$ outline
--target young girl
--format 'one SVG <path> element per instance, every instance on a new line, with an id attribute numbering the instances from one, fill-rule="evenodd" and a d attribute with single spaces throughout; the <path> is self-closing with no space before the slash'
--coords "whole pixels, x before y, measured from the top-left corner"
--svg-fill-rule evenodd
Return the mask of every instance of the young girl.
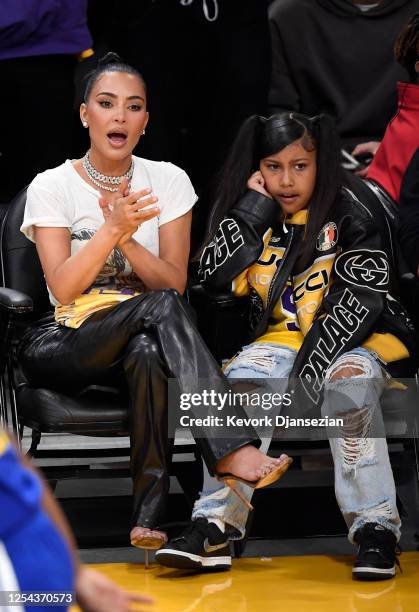
<path id="1" fill-rule="evenodd" d="M 131 155 L 147 125 L 146 87 L 140 74 L 111 53 L 90 76 L 86 85 L 85 100 L 80 109 L 82 125 L 89 130 L 91 145 L 83 159 L 69 161 L 37 176 L 29 187 L 22 230 L 36 245 L 55 312 L 55 320 L 44 321 L 23 339 L 20 356 L 25 374 L 32 385 L 52 387 L 73 392 L 93 384 L 126 384 L 130 404 L 131 466 L 134 484 L 134 506 L 130 542 L 142 548 L 158 548 L 166 539 L 165 533 L 156 530 L 166 505 L 169 482 L 170 441 L 168 437 L 167 377 L 177 378 L 181 392 L 194 392 L 197 379 L 209 379 L 224 393 L 229 387 L 193 324 L 187 305 L 180 296 L 186 284 L 190 237 L 191 210 L 197 198 L 186 172 L 169 163 L 151 161 Z M 193 429 L 210 472 L 244 478 L 259 487 L 279 477 L 284 467 L 284 461 L 268 458 L 256 448 L 259 442 L 253 428 L 243 428 L 234 439 L 217 439 L 216 429 Z"/>
<path id="2" fill-rule="evenodd" d="M 341 416 L 344 421 L 337 438 L 329 439 L 335 465 L 335 484 L 337 500 L 349 529 L 349 540 L 360 545 L 353 575 L 359 578 L 378 579 L 392 577 L 395 572 L 395 548 L 400 535 L 400 520 L 396 505 L 396 495 L 380 410 L 375 408 L 389 372 L 409 372 L 414 348 L 409 321 L 392 294 L 393 275 L 374 219 L 366 206 L 342 185 L 336 133 L 325 116 L 311 118 L 294 113 L 282 113 L 268 118 L 253 116 L 243 125 L 226 164 L 210 233 L 212 237 L 203 251 L 200 263 L 200 274 L 204 286 L 215 289 L 231 284 L 235 295 L 251 295 L 251 341 L 226 365 L 225 374 L 230 378 L 275 378 L 276 391 L 283 391 L 281 379 L 298 380 L 303 390 L 303 410 L 321 405 L 322 414 L 331 417 Z M 156 556 L 161 563 L 173 567 L 228 567 L 231 563 L 226 525 L 244 534 L 247 515 L 246 508 L 224 488 L 200 499 L 195 505 L 192 524 L 185 533 L 162 548 Z M 240 484 L 242 494 L 250 501 L 252 490 Z"/>

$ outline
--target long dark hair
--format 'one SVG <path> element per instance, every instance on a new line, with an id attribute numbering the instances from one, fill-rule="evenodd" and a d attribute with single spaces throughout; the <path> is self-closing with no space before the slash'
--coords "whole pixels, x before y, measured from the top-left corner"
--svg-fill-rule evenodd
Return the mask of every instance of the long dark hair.
<path id="1" fill-rule="evenodd" d="M 343 181 L 343 177 L 340 162 L 340 152 L 339 139 L 333 120 L 324 114 L 311 118 L 300 113 L 288 112 L 273 115 L 267 118 L 256 115 L 249 117 L 242 126 L 232 146 L 221 175 L 216 195 L 214 207 L 211 214 L 205 244 L 212 238 L 221 220 L 247 190 L 247 182 L 252 173 L 259 169 L 260 160 L 276 153 L 297 140 L 301 139 L 303 147 L 307 150 L 317 150 L 317 164 L 316 185 L 309 206 L 309 212 L 305 235 L 298 264 L 299 268 L 307 263 L 313 251 L 316 239 L 323 225 L 328 212 L 333 204 Z"/>
<path id="2" fill-rule="evenodd" d="M 394 51 L 396 60 L 408 71 L 411 82 L 415 84 L 418 80 L 418 75 L 415 69 L 415 65 L 419 58 L 419 12 L 416 12 L 409 20 L 399 35 L 395 42 Z"/>

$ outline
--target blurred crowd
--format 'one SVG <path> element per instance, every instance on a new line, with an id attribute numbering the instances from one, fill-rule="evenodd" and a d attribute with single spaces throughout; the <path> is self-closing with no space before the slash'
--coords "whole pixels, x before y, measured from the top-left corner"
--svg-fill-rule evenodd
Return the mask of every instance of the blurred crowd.
<path id="1" fill-rule="evenodd" d="M 254 113 L 269 115 L 280 110 L 297 110 L 309 115 L 326 112 L 335 118 L 346 150 L 360 155 L 361 172 L 373 156 L 397 105 L 396 82 L 408 80 L 408 73 L 394 60 L 393 47 L 397 35 L 418 7 L 418 0 L 183 0 L 29 0 L 25 3 L 3 0 L 0 18 L 0 75 L 3 89 L 0 99 L 2 122 L 0 142 L 0 203 L 5 204 L 40 171 L 57 165 L 67 158 L 80 157 L 86 151 L 87 135 L 80 126 L 78 115 L 83 78 L 106 50 L 114 51 L 143 74 L 148 85 L 150 120 L 146 136 L 141 143 L 141 156 L 151 159 L 170 161 L 183 167 L 189 174 L 200 198 L 195 214 L 195 234 L 199 235 L 205 225 L 214 177 L 242 120 Z"/>

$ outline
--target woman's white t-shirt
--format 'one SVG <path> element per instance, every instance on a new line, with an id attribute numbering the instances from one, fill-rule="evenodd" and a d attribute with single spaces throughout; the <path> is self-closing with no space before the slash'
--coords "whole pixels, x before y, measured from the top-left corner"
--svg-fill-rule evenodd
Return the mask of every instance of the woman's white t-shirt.
<path id="1" fill-rule="evenodd" d="M 76 253 L 94 234 L 104 222 L 103 214 L 99 204 L 100 192 L 84 181 L 75 169 L 71 161 L 67 160 L 62 165 L 38 174 L 28 188 L 26 206 L 21 230 L 29 240 L 34 241 L 34 226 L 45 227 L 67 227 L 71 234 L 71 254 Z M 152 194 L 158 197 L 159 216 L 143 223 L 133 235 L 135 240 L 155 255 L 159 256 L 159 227 L 183 215 L 193 207 L 197 198 L 189 177 L 182 169 L 170 163 L 153 161 L 133 156 L 134 164 L 134 171 L 131 183 L 131 191 L 139 191 L 146 188 L 151 188 Z M 100 307 L 109 307 L 105 295 L 115 303 L 142 291 L 144 287 L 140 279 L 135 275 L 129 262 L 117 247 L 109 256 L 104 266 L 93 285 L 83 293 L 84 302 L 90 302 L 94 295 L 101 296 Z M 80 315 L 79 309 L 74 312 L 77 301 L 63 312 L 61 307 L 50 291 L 50 302 L 56 307 L 57 320 L 68 326 L 77 327 L 81 324 L 80 316 L 71 317 L 71 307 L 74 315 Z M 89 294 L 91 300 L 86 299 Z"/>

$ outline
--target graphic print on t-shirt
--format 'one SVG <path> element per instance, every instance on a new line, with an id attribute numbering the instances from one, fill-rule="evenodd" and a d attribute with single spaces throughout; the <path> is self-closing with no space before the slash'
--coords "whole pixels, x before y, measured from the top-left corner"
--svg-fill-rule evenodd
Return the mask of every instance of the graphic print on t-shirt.
<path id="1" fill-rule="evenodd" d="M 312 324 L 317 311 L 329 286 L 335 253 L 316 258 L 309 268 L 299 274 L 290 276 L 287 281 L 281 294 L 274 305 L 267 330 L 257 341 L 263 342 L 276 342 L 295 349 L 299 350 L 304 337 L 308 332 Z M 264 239 L 265 248 L 259 259 L 235 280 L 234 289 L 237 295 L 237 290 L 244 294 L 244 275 L 246 279 L 253 306 L 258 304 L 258 313 L 254 319 L 260 318 L 262 312 L 268 305 L 277 270 L 286 249 L 278 245 L 277 240 L 269 232 Z"/>
<path id="2" fill-rule="evenodd" d="M 127 288 L 143 291 L 144 285 L 133 270 L 131 265 L 120 249 L 115 248 L 108 257 L 102 269 L 99 273 L 94 283 L 93 287 L 105 287 L 111 290 L 119 290 Z M 71 233 L 71 250 L 73 254 L 80 250 L 94 235 L 97 231 L 87 228 L 83 228 Z M 89 293 L 92 287 L 90 287 L 83 293 Z"/>

